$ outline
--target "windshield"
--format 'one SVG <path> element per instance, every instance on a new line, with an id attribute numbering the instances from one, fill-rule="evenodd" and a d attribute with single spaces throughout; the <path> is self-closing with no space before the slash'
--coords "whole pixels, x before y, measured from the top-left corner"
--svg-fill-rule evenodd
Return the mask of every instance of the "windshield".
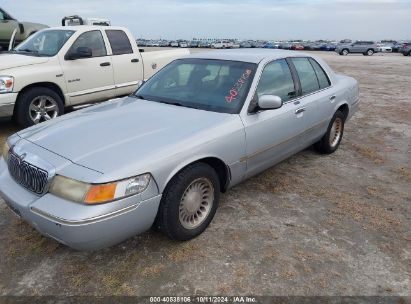
<path id="1" fill-rule="evenodd" d="M 181 59 L 173 62 L 168 65 L 156 74 L 137 90 L 135 96 L 143 99 L 189 107 L 205 110 L 226 113 L 239 113 L 242 107 L 253 79 L 257 64 L 222 60 L 194 59 Z"/>
<path id="2" fill-rule="evenodd" d="M 52 56 L 56 55 L 67 41 L 72 35 L 75 31 L 67 30 L 45 30 L 36 33 L 31 36 L 24 41 L 15 48 L 14 47 L 13 52 L 23 53 L 32 55 L 43 56 Z"/>

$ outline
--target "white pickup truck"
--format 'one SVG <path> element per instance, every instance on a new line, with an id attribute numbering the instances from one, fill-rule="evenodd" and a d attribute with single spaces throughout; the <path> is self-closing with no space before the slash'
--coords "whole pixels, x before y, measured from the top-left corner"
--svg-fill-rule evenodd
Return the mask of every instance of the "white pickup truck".
<path id="1" fill-rule="evenodd" d="M 126 28 L 106 26 L 71 26 L 46 29 L 38 32 L 23 42 L 12 51 L 0 54 L 0 117 L 9 117 L 14 116 L 21 125 L 28 126 L 54 118 L 64 113 L 65 108 L 87 103 L 92 103 L 130 94 L 135 90 L 139 81 L 147 79 L 164 66 L 173 60 L 188 54 L 188 50 L 177 50 L 157 51 L 144 53 L 140 51 L 131 33 Z"/>

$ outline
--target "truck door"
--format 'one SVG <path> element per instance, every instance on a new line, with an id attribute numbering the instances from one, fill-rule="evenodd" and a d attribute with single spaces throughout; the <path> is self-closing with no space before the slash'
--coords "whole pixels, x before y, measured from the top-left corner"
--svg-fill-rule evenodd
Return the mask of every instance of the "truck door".
<path id="1" fill-rule="evenodd" d="M 91 102 L 101 101 L 109 99 L 115 96 L 115 90 L 113 74 L 113 68 L 111 58 L 108 54 L 103 36 L 100 30 L 93 30 L 81 34 L 73 44 L 67 53 L 64 58 L 60 58 L 61 64 L 65 79 L 69 98 L 72 105 Z"/>
<path id="2" fill-rule="evenodd" d="M 111 60 L 113 64 L 114 78 L 117 96 L 128 95 L 132 93 L 136 90 L 138 82 L 144 79 L 143 66 L 142 58 L 138 49 L 134 50 L 130 41 L 130 39 L 123 30 L 105 30 L 112 52 Z"/>

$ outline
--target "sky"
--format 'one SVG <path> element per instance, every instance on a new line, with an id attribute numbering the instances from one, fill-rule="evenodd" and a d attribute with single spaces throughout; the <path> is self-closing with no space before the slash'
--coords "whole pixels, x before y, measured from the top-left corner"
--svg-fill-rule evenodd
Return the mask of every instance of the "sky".
<path id="1" fill-rule="evenodd" d="M 0 6 L 20 21 L 27 21 L 43 23 L 52 26 L 59 26 L 63 16 L 76 14 L 86 17 L 108 18 L 115 25 L 128 27 L 137 38 L 167 39 L 218 38 L 259 39 L 271 40 L 294 39 L 314 40 L 319 39 L 366 39 L 370 40 L 393 39 L 411 39 L 411 0 L 227 0 L 223 1 L 209 0 L 74 0 L 67 1 L 55 0 L 0 0 Z"/>

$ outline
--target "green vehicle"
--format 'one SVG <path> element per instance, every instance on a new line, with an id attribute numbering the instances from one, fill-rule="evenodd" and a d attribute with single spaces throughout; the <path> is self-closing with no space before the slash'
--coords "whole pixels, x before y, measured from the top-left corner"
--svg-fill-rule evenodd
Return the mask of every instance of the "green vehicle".
<path id="1" fill-rule="evenodd" d="M 15 35 L 14 40 L 13 46 L 21 42 L 31 35 L 40 30 L 48 27 L 48 26 L 41 24 L 26 22 L 19 22 L 9 14 L 0 7 L 0 50 L 8 50 L 10 41 L 13 36 L 14 29 L 18 29 Z"/>

